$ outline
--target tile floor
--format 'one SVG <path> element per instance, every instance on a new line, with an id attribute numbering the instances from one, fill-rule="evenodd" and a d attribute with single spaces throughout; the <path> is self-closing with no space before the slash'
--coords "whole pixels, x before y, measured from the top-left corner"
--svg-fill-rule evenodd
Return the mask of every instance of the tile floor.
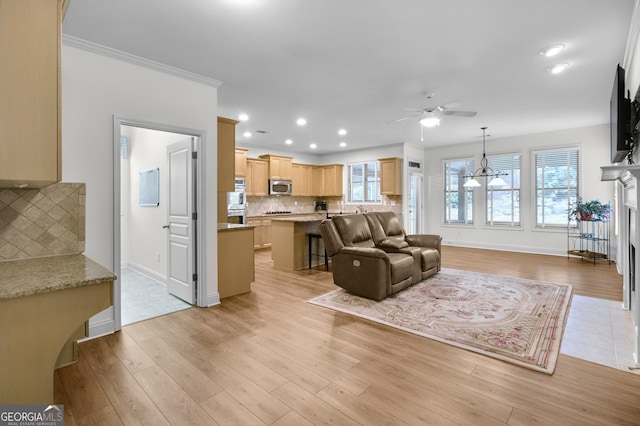
<path id="1" fill-rule="evenodd" d="M 574 295 L 563 337 L 560 353 L 640 375 L 640 370 L 629 370 L 629 367 L 640 367 L 634 362 L 633 351 L 633 325 L 630 311 L 623 310 L 621 302 L 612 301 L 584 296 Z"/>
<path id="2" fill-rule="evenodd" d="M 191 307 L 192 306 L 167 292 L 166 286 L 153 279 L 128 268 L 121 269 L 121 317 L 123 326 L 128 324 L 170 313 Z"/>

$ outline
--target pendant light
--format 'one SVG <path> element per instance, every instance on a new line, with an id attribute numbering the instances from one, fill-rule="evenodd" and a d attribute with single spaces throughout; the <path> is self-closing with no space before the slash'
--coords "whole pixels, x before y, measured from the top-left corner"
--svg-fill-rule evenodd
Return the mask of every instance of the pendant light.
<path id="1" fill-rule="evenodd" d="M 500 176 L 507 176 L 509 173 L 501 172 L 496 172 L 488 166 L 488 161 L 486 158 L 485 149 L 486 127 L 482 127 L 483 135 L 483 142 L 482 157 L 479 168 L 472 174 L 462 176 L 468 180 L 462 185 L 466 188 L 474 188 L 482 186 L 476 178 L 492 178 L 487 185 L 491 187 L 506 186 L 508 185 Z"/>

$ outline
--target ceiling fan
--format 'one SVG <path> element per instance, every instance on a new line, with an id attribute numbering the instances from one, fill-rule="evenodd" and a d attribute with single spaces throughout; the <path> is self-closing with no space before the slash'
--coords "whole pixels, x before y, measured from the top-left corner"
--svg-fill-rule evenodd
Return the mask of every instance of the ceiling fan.
<path id="1" fill-rule="evenodd" d="M 413 114 L 391 121 L 392 124 L 413 118 L 422 117 L 420 120 L 420 124 L 424 127 L 434 127 L 440 125 L 440 116 L 450 116 L 473 117 L 478 113 L 474 111 L 468 111 L 452 110 L 461 103 L 457 101 L 433 107 L 415 108 L 406 108 L 407 112 L 412 110 Z M 427 103 L 432 100 L 435 95 L 435 92 L 425 92 L 424 94 L 427 99 Z"/>

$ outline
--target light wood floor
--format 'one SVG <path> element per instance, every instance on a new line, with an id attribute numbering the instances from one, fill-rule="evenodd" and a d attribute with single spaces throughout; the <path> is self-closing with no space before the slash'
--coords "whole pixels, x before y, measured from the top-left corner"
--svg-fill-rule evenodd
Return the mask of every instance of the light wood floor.
<path id="1" fill-rule="evenodd" d="M 320 268 L 301 272 L 275 271 L 271 265 L 269 250 L 256 255 L 256 280 L 250 293 L 225 299 L 219 307 L 194 308 L 124 327 L 121 332 L 80 344 L 80 363 L 55 371 L 56 402 L 65 404 L 66 426 L 78 424 L 272 425 L 397 425 L 505 425 L 621 425 L 640 424 L 640 376 L 580 360 L 561 354 L 553 377 L 306 303 L 308 299 L 333 289 L 331 275 Z M 605 262 L 594 266 L 576 259 L 443 247 L 443 266 L 564 283 L 574 284 L 575 294 L 621 300 L 621 277 Z"/>

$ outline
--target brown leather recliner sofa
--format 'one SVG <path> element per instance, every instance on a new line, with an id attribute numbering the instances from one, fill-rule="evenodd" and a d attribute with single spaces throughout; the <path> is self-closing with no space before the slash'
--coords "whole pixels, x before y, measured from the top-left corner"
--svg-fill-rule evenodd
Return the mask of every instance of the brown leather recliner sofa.
<path id="1" fill-rule="evenodd" d="M 441 268 L 441 235 L 407 235 L 397 215 L 392 212 L 369 212 L 371 213 L 338 216 L 322 221 L 320 228 L 327 254 L 332 260 L 333 279 L 335 284 L 354 294 L 376 300 L 380 300 L 428 277 L 437 273 Z"/>

